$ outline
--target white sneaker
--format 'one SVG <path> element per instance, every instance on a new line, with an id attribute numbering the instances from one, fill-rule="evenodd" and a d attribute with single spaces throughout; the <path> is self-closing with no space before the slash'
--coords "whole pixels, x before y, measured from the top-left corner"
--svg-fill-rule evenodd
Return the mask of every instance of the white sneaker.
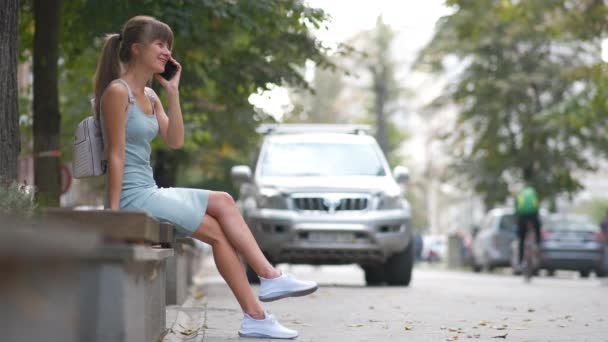
<path id="1" fill-rule="evenodd" d="M 268 279 L 260 277 L 259 299 L 263 302 L 269 302 L 288 297 L 294 297 L 307 295 L 316 291 L 318 287 L 317 283 L 312 281 L 305 281 L 299 280 L 289 274 L 283 273 L 282 275 L 276 278 Z"/>
<path id="2" fill-rule="evenodd" d="M 265 312 L 265 319 L 257 320 L 245 313 L 238 334 L 242 337 L 264 338 L 281 339 L 292 339 L 298 337 L 298 332 L 287 328 L 281 325 L 272 314 Z"/>

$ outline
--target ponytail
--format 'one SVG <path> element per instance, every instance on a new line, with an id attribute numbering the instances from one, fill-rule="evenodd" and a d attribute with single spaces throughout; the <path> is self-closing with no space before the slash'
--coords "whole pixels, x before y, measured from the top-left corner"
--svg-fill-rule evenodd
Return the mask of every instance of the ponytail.
<path id="1" fill-rule="evenodd" d="M 97 118 L 99 118 L 101 102 L 101 97 L 106 87 L 114 80 L 120 77 L 121 71 L 121 67 L 119 59 L 119 51 L 121 40 L 121 34 L 110 34 L 106 36 L 101 58 L 98 63 L 94 83 L 94 96 L 95 94 L 94 102 L 95 106 L 94 111 Z"/>

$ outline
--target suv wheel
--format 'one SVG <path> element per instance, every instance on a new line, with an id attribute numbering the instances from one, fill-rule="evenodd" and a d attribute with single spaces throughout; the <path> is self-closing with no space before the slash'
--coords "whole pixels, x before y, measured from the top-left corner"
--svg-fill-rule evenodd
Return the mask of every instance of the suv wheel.
<path id="1" fill-rule="evenodd" d="M 406 249 L 390 257 L 387 261 L 384 266 L 385 275 L 388 285 L 394 285 L 407 286 L 410 284 L 414 258 L 412 244 L 411 242 Z"/>
<path id="2" fill-rule="evenodd" d="M 244 266 L 245 264 L 247 278 L 250 284 L 259 284 L 260 282 L 260 280 L 257 274 L 256 273 L 249 264 L 245 263 Z"/>
<path id="3" fill-rule="evenodd" d="M 473 257 L 471 266 L 473 271 L 473 272 L 477 273 L 481 272 L 482 268 L 476 261 L 474 257 Z"/>
<path id="4" fill-rule="evenodd" d="M 385 279 L 384 269 L 383 269 L 382 265 L 368 265 L 363 267 L 365 274 L 365 278 L 367 286 L 375 286 L 382 285 Z"/>

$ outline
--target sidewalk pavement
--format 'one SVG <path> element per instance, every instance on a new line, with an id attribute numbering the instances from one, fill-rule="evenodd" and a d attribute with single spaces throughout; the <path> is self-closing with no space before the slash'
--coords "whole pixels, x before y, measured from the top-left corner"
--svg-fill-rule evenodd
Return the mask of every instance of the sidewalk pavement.
<path id="1" fill-rule="evenodd" d="M 277 341 L 272 339 L 242 338 L 238 336 L 238 331 L 243 314 L 236 300 L 227 285 L 218 273 L 212 257 L 208 254 L 204 258 L 200 272 L 194 277 L 194 285 L 190 290 L 190 294 L 182 306 L 168 306 L 166 313 L 166 334 L 160 341 L 165 342 L 180 342 L 185 341 L 198 342 L 250 341 L 254 342 Z M 299 298 L 294 298 L 268 303 L 263 303 L 264 308 L 272 312 L 279 313 L 279 321 L 288 327 L 297 330 L 310 329 L 310 326 L 296 319 L 297 313 L 308 311 L 306 301 Z M 296 341 L 313 341 L 301 336 Z M 253 291 L 257 296 L 258 286 L 253 286 Z M 309 298 L 317 296 L 315 294 L 311 294 Z"/>
<path id="2" fill-rule="evenodd" d="M 291 266 L 281 264 L 280 269 L 323 284 L 317 292 L 303 298 L 290 298 L 263 304 L 264 308 L 275 314 L 281 323 L 300 332 L 297 342 L 405 341 L 526 341 L 608 341 L 608 319 L 605 308 L 606 280 L 582 279 L 565 276 L 535 278 L 531 283 L 525 283 L 521 278 L 498 273 L 481 275 L 468 272 L 457 272 L 427 268 L 419 265 L 416 270 L 414 285 L 409 287 L 366 287 L 362 271 L 355 266 L 325 267 L 321 269 L 307 266 Z M 234 341 L 255 342 L 272 340 L 239 338 L 238 333 L 242 313 L 230 290 L 219 275 L 211 258 L 207 255 L 189 297 L 182 307 L 167 307 L 167 334 L 163 341 L 176 341 L 215 342 Z M 253 286 L 253 291 L 256 295 L 259 287 Z"/>
<path id="3" fill-rule="evenodd" d="M 238 337 L 238 329 L 242 318 L 242 314 L 226 283 L 219 274 L 209 251 L 205 251 L 199 272 L 194 277 L 194 285 L 190 288 L 190 293 L 183 305 L 167 306 L 166 315 L 166 335 L 162 338 L 161 342 L 181 342 L 185 341 L 194 342 L 252 341 L 273 341 L 264 339 L 247 339 Z M 253 291 L 257 294 L 257 288 Z"/>

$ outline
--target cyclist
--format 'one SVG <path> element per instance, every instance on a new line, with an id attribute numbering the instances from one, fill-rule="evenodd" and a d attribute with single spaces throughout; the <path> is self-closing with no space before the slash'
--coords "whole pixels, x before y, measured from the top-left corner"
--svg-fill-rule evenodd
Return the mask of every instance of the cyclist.
<path id="1" fill-rule="evenodd" d="M 518 246 L 518 265 L 521 265 L 523 257 L 525 239 L 527 230 L 528 223 L 531 222 L 535 231 L 537 245 L 540 245 L 541 239 L 540 229 L 541 225 L 539 214 L 539 201 L 535 189 L 530 186 L 525 186 L 519 193 L 515 199 L 515 212 L 517 216 L 519 245 Z"/>

